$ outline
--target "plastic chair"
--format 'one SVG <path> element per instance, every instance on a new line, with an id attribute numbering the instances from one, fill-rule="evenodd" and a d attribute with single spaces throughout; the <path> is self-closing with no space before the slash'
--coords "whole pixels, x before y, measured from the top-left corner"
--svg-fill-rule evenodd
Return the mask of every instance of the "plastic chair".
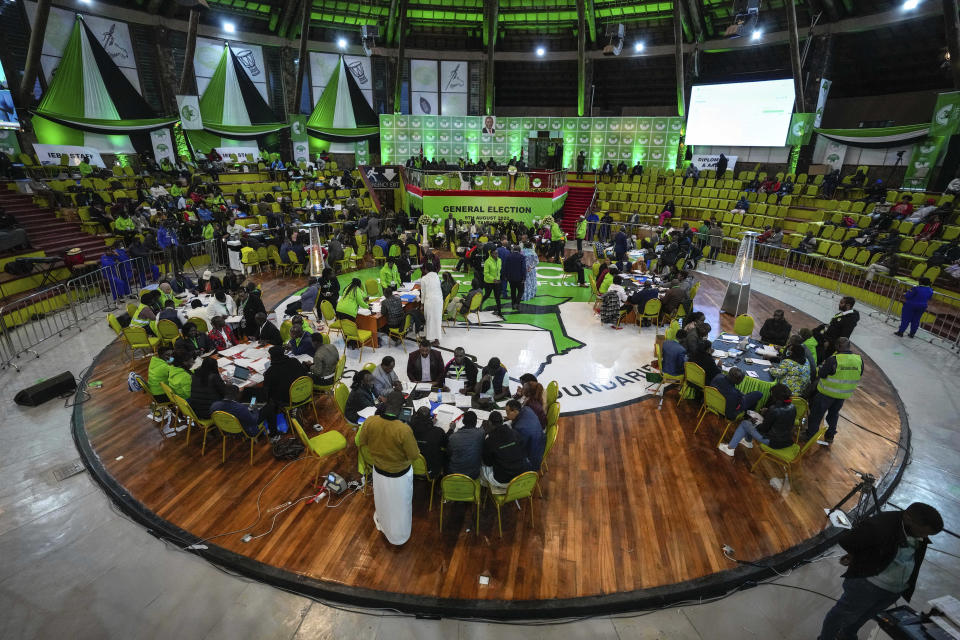
<path id="1" fill-rule="evenodd" d="M 413 463 L 413 475 L 416 477 L 421 477 L 426 479 L 430 485 L 430 497 L 428 511 L 432 511 L 432 505 L 434 489 L 436 478 L 431 478 L 429 474 L 424 456 L 421 453 Z"/>
<path id="2" fill-rule="evenodd" d="M 211 417 L 215 425 L 221 433 L 222 439 L 222 458 L 221 463 L 225 462 L 227 439 L 227 434 L 238 434 L 248 440 L 250 445 L 250 465 L 253 465 L 253 447 L 260 434 L 264 433 L 265 427 L 262 423 L 258 425 L 258 431 L 255 436 L 251 436 L 244 431 L 238 419 L 231 414 L 223 411 L 215 411 Z"/>
<path id="3" fill-rule="evenodd" d="M 303 276 L 303 266 L 296 254 L 292 250 L 288 250 L 288 262 L 287 267 L 291 276 Z"/>
<path id="4" fill-rule="evenodd" d="M 497 509 L 498 521 L 498 528 L 501 539 L 503 537 L 502 528 L 501 510 L 503 505 L 510 502 L 516 502 L 523 499 L 529 499 L 530 503 L 531 527 L 534 523 L 533 506 L 533 489 L 537 484 L 539 477 L 536 472 L 530 471 L 521 474 L 512 479 L 509 484 L 507 490 L 504 494 L 496 494 L 491 491 L 490 494 Z"/>
<path id="5" fill-rule="evenodd" d="M 342 377 L 345 367 L 346 356 L 344 355 L 338 359 L 333 380 L 330 384 L 326 385 L 314 384 L 313 387 L 314 392 L 319 392 L 323 393 L 332 392 L 336 384 L 339 383 Z"/>
<path id="6" fill-rule="evenodd" d="M 440 483 L 440 528 L 442 532 L 443 518 L 443 506 L 446 501 L 457 502 L 467 502 L 474 503 L 476 518 L 474 531 L 478 533 L 481 490 L 481 486 L 478 480 L 474 480 L 463 474 L 452 474 L 442 477 Z"/>
<path id="7" fill-rule="evenodd" d="M 341 382 L 337 382 L 334 386 L 334 398 L 338 409 L 345 422 L 353 428 L 360 426 L 346 418 L 345 412 L 346 402 L 349 395 L 349 388 Z"/>
<path id="8" fill-rule="evenodd" d="M 108 324 L 121 339 L 124 339 L 123 334 L 123 328 L 114 314 L 108 313 L 106 317 Z"/>
<path id="9" fill-rule="evenodd" d="M 547 384 L 546 391 L 545 400 L 547 407 L 551 407 L 555 402 L 556 404 L 559 393 L 558 381 L 552 380 Z"/>
<path id="10" fill-rule="evenodd" d="M 548 456 L 557 440 L 558 434 L 558 424 L 555 423 L 546 427 L 546 438 L 545 447 L 540 469 L 541 476 L 548 470 L 547 461 Z"/>
<path id="11" fill-rule="evenodd" d="M 655 326 L 658 331 L 660 327 L 660 315 L 662 304 L 659 299 L 654 298 L 654 299 L 647 300 L 642 311 L 637 317 L 637 324 L 642 328 L 642 320 L 650 320 Z"/>
<path id="12" fill-rule="evenodd" d="M 188 321 L 196 326 L 199 333 L 203 334 L 207 334 L 209 331 L 208 325 L 204 319 L 199 317 L 191 317 Z"/>
<path id="13" fill-rule="evenodd" d="M 459 307 L 454 314 L 453 319 L 454 322 L 458 321 L 461 317 L 466 324 L 467 329 L 469 332 L 470 321 L 468 316 L 472 313 L 476 313 L 477 319 L 477 325 L 481 324 L 479 313 L 480 306 L 482 301 L 482 294 L 476 294 L 471 298 L 469 308 L 466 313 L 461 313 Z"/>
<path id="14" fill-rule="evenodd" d="M 657 361 L 658 369 L 661 379 L 657 388 L 656 393 L 660 394 L 661 399 L 659 406 L 662 408 L 663 396 L 660 392 L 667 384 L 680 383 L 682 388 L 684 381 L 684 375 L 669 374 L 664 372 L 663 365 L 662 345 L 655 342 L 655 354 Z"/>
<path id="15" fill-rule="evenodd" d="M 214 428 L 214 424 L 213 419 L 200 419 L 186 400 L 179 396 L 173 393 L 173 400 L 177 406 L 181 415 L 187 422 L 188 426 L 186 439 L 184 445 L 185 447 L 189 442 L 192 424 L 196 424 L 200 428 L 202 428 L 204 434 L 201 452 L 201 456 L 205 454 L 205 444 L 209 431 Z"/>
<path id="16" fill-rule="evenodd" d="M 342 331 L 340 325 L 341 320 L 337 320 L 335 311 L 333 305 L 327 300 L 321 300 L 319 305 L 322 317 L 330 332 L 336 331 L 342 334 Z"/>
<path id="17" fill-rule="evenodd" d="M 365 281 L 365 288 L 366 292 L 369 297 L 377 297 L 381 295 L 381 292 L 378 280 L 374 278 L 370 278 Z"/>
<path id="18" fill-rule="evenodd" d="M 289 419 L 293 420 L 293 411 L 308 404 L 312 406 L 315 418 L 319 420 L 319 417 L 313 394 L 313 380 L 308 376 L 301 376 L 293 381 L 289 388 L 289 396 L 290 400 L 283 410 Z"/>
<path id="19" fill-rule="evenodd" d="M 723 432 L 717 445 L 721 443 L 732 421 L 726 419 L 726 399 L 717 388 L 707 385 L 704 389 L 704 403 L 701 412 L 701 416 L 693 433 L 697 433 L 703 421 L 708 414 L 716 415 L 721 426 L 724 426 Z"/>
<path id="20" fill-rule="evenodd" d="M 692 391 L 692 387 L 696 387 L 703 390 L 706 385 L 705 378 L 705 373 L 702 367 L 695 363 L 687 361 L 684 365 L 684 381 L 679 392 L 678 405 L 685 397 L 686 391 Z"/>
<path id="21" fill-rule="evenodd" d="M 346 439 L 340 432 L 333 430 L 324 432 L 312 437 L 308 438 L 299 422 L 295 419 L 291 419 L 291 423 L 298 436 L 311 456 L 317 458 L 317 468 L 315 474 L 314 483 L 315 487 L 318 483 L 321 466 L 326 457 L 342 450 L 346 448 Z"/>
<path id="22" fill-rule="evenodd" d="M 795 442 L 799 442 L 800 434 L 804 425 L 804 421 L 809 412 L 809 406 L 808 402 L 805 398 L 798 396 L 791 396 L 791 404 L 795 407 L 796 411 L 795 425 L 798 429 L 795 439 Z"/>
<path id="23" fill-rule="evenodd" d="M 382 265 L 386 259 L 383 253 L 383 248 L 376 244 L 372 246 L 371 251 L 376 266 Z"/>
<path id="24" fill-rule="evenodd" d="M 753 317 L 747 314 L 743 314 L 736 317 L 734 325 L 734 331 L 738 336 L 745 337 L 752 335 L 755 325 L 755 321 Z"/>
<path id="25" fill-rule="evenodd" d="M 340 320 L 340 329 L 344 338 L 344 356 L 346 353 L 347 344 L 352 340 L 360 344 L 360 350 L 359 359 L 362 360 L 363 348 L 364 344 L 370 343 L 372 348 L 372 332 L 369 330 L 358 329 L 355 322 L 348 320 Z"/>

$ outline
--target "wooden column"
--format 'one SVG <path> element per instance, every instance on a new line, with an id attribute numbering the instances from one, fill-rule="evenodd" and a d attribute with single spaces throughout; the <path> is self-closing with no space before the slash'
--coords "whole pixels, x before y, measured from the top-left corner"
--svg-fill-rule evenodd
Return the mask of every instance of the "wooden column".
<path id="1" fill-rule="evenodd" d="M 586 92 L 586 66 L 585 51 L 586 31 L 585 0 L 577 0 L 578 20 L 578 71 L 577 90 L 578 102 L 577 106 L 578 110 L 578 116 L 583 117 L 585 114 Z"/>
<path id="2" fill-rule="evenodd" d="M 196 48 L 196 43 L 200 6 L 194 6 L 190 12 L 188 30 L 184 58 L 184 62 L 179 89 L 179 94 L 184 95 L 192 94 L 195 92 L 194 69 L 194 56 Z"/>
<path id="3" fill-rule="evenodd" d="M 673 21 L 675 45 L 675 60 L 676 74 L 677 96 L 677 109 L 679 117 L 684 117 L 685 113 L 685 87 L 683 49 L 683 24 L 681 10 L 681 2 L 675 1 L 673 4 Z"/>
<path id="4" fill-rule="evenodd" d="M 799 50 L 799 41 L 796 11 L 795 0 L 786 0 L 784 4 L 787 17 L 792 72 L 795 88 L 795 103 L 797 112 L 806 112 L 804 96 L 804 87 L 801 62 Z"/>
<path id="5" fill-rule="evenodd" d="M 311 0 L 301 0 L 302 7 L 299 48 L 298 53 L 298 61 L 296 70 L 295 99 L 294 107 L 290 112 L 296 114 L 301 113 L 302 94 L 303 90 L 306 69 L 309 64 L 309 58 L 308 47 L 312 2 Z"/>
<path id="6" fill-rule="evenodd" d="M 487 58 L 485 92 L 485 115 L 493 115 L 495 88 L 495 62 L 494 57 L 497 32 L 499 5 L 498 0 L 487 0 L 485 10 L 487 18 L 486 26 L 488 42 L 487 43 Z"/>
<path id="7" fill-rule="evenodd" d="M 40 60 L 50 8 L 50 0 L 38 0 L 33 28 L 32 27 L 23 77 L 19 90 L 19 100 L 21 108 L 27 108 L 31 103 L 31 98 L 36 80 L 40 67 Z"/>
<path id="8" fill-rule="evenodd" d="M 945 21 L 945 27 L 947 46 L 948 51 L 950 55 L 950 64 L 954 88 L 960 91 L 960 8 L 958 8 L 958 0 L 943 0 L 943 6 Z"/>

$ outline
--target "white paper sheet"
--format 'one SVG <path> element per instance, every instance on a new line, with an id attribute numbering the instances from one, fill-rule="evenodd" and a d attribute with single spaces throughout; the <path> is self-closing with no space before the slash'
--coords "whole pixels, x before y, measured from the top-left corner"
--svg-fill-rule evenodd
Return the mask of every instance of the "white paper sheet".
<path id="1" fill-rule="evenodd" d="M 472 403 L 472 396 L 463 395 L 458 393 L 454 395 L 454 403 L 456 407 L 461 408 L 470 408 Z"/>
<path id="2" fill-rule="evenodd" d="M 418 411 L 422 407 L 426 407 L 429 409 L 430 405 L 430 401 L 426 398 L 421 398 L 423 399 L 413 400 L 413 407 L 414 411 Z"/>
<path id="3" fill-rule="evenodd" d="M 365 419 L 366 419 L 376 414 L 376 407 L 367 407 L 358 411 L 357 414 Z"/>

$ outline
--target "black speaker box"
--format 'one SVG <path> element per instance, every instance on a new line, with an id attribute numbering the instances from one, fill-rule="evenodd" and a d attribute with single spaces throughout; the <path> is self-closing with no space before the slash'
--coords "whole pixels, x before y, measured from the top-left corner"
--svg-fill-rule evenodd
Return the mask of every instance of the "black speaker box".
<path id="1" fill-rule="evenodd" d="M 68 371 L 24 389 L 17 393 L 14 400 L 17 404 L 24 406 L 37 406 L 51 399 L 64 396 L 76 391 L 76 381 L 72 373 Z"/>

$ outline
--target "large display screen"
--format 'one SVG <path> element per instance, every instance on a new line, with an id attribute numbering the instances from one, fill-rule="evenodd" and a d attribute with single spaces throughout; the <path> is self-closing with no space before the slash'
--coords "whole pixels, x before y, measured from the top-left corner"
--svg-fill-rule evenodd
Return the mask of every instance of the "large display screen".
<path id="1" fill-rule="evenodd" d="M 0 64 L 0 129 L 7 128 L 19 128 L 19 124 L 17 115 L 10 90 L 3 69 L 2 64 Z"/>
<path id="2" fill-rule="evenodd" d="M 685 141 L 689 145 L 726 146 L 748 146 L 769 147 L 785 145 L 795 100 L 794 84 L 792 79 L 728 84 L 698 85 L 692 88 Z"/>

